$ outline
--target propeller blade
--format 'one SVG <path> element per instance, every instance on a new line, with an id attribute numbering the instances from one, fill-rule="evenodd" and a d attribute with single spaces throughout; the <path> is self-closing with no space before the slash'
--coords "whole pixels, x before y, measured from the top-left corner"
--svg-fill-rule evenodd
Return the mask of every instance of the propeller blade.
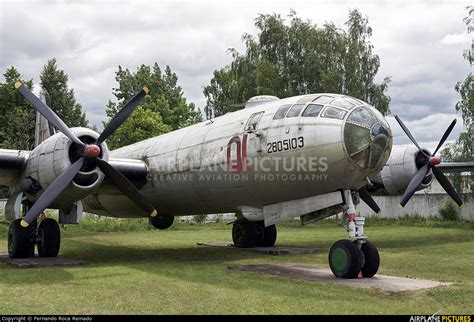
<path id="1" fill-rule="evenodd" d="M 429 166 L 430 165 L 426 164 L 421 168 L 420 168 L 410 182 L 400 202 L 400 207 L 404 207 L 409 200 L 413 195 L 422 182 L 425 176 L 428 174 L 429 170 Z"/>
<path id="2" fill-rule="evenodd" d="M 148 94 L 149 90 L 147 87 L 145 87 L 133 97 L 115 116 L 106 127 L 97 140 L 97 144 L 99 145 L 105 141 L 115 130 L 121 126 L 121 125 L 137 107 L 142 99 Z"/>
<path id="3" fill-rule="evenodd" d="M 103 171 L 106 176 L 120 191 L 141 208 L 151 217 L 156 217 L 157 213 L 156 209 L 145 199 L 134 185 L 124 176 L 112 166 L 105 161 L 101 159 L 97 158 L 96 161 L 99 168 Z"/>
<path id="4" fill-rule="evenodd" d="M 452 199 L 457 203 L 459 207 L 463 207 L 463 202 L 459 196 L 456 192 L 451 184 L 444 174 L 438 169 L 436 167 L 432 167 L 432 171 L 436 178 L 440 184 Z"/>
<path id="5" fill-rule="evenodd" d="M 80 158 L 64 171 L 49 185 L 38 199 L 28 211 L 21 221 L 21 226 L 27 227 L 36 219 L 38 215 L 52 203 L 64 190 L 67 186 L 73 179 L 80 170 L 84 163 L 84 159 Z"/>
<path id="6" fill-rule="evenodd" d="M 68 127 L 56 114 L 55 112 L 37 98 L 25 85 L 19 82 L 15 82 L 15 86 L 19 91 L 33 106 L 33 107 L 55 127 L 60 130 L 63 134 L 73 141 L 81 146 L 84 146 L 84 144 Z"/>
<path id="7" fill-rule="evenodd" d="M 394 116 L 397 121 L 402 128 L 406 134 L 414 144 L 425 156 L 429 157 L 421 148 L 416 141 L 408 129 L 404 124 L 397 114 L 394 114 Z"/>
<path id="8" fill-rule="evenodd" d="M 373 198 L 367 190 L 365 186 L 358 191 L 361 199 L 377 214 L 379 214 L 381 210 Z"/>
<path id="9" fill-rule="evenodd" d="M 445 132 L 437 147 L 433 153 L 432 152 L 432 156 L 435 156 L 438 151 L 450 134 L 455 125 L 457 121 L 455 118 Z"/>

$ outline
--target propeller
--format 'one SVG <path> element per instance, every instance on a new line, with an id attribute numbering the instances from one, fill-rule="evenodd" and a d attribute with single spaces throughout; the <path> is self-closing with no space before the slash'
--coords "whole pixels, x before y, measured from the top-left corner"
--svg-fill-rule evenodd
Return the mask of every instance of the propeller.
<path id="1" fill-rule="evenodd" d="M 107 162 L 100 158 L 102 150 L 101 145 L 116 129 L 120 127 L 123 123 L 137 107 L 140 101 L 148 94 L 149 90 L 146 86 L 132 98 L 114 117 L 99 136 L 95 143 L 91 144 L 86 144 L 80 140 L 56 114 L 46 105 L 37 98 L 24 84 L 18 82 L 14 85 L 24 97 L 34 106 L 36 110 L 73 142 L 79 145 L 81 152 L 79 158 L 68 168 L 64 171 L 49 185 L 38 199 L 28 211 L 21 221 L 22 227 L 28 227 L 38 216 L 42 212 L 53 202 L 70 183 L 86 162 L 94 160 L 97 165 L 116 187 L 125 195 L 141 208 L 151 217 L 155 217 L 157 212 L 153 205 L 145 199 L 134 185 L 124 176 Z"/>
<path id="2" fill-rule="evenodd" d="M 456 119 L 453 120 L 443 135 L 437 147 L 433 153 L 429 155 L 424 151 L 422 150 L 408 129 L 399 117 L 395 113 L 394 117 L 407 135 L 423 155 L 423 166 L 419 168 L 417 172 L 410 182 L 400 202 L 400 206 L 404 207 L 416 191 L 416 190 L 420 185 L 425 177 L 429 172 L 431 170 L 433 174 L 443 188 L 459 207 L 463 207 L 463 202 L 449 181 L 441 171 L 436 166 L 441 163 L 441 158 L 435 156 L 450 134 L 456 123 Z"/>
<path id="3" fill-rule="evenodd" d="M 360 198 L 377 214 L 379 214 L 381 210 L 380 208 L 375 201 L 368 191 L 367 188 L 367 186 L 365 186 L 358 190 Z"/>

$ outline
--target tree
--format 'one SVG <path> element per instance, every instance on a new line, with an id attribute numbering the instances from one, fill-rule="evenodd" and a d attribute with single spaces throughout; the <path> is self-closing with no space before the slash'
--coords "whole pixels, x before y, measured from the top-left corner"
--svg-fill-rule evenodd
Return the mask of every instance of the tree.
<path id="1" fill-rule="evenodd" d="M 465 131 L 463 131 L 455 142 L 447 146 L 441 153 L 444 160 L 455 162 L 463 162 L 474 161 L 473 149 L 474 131 L 473 123 L 474 115 L 474 75 L 471 71 L 464 81 L 459 81 L 455 86 L 455 90 L 460 94 L 460 100 L 456 103 L 455 108 L 457 112 L 461 112 Z M 474 6 L 465 7 L 468 11 L 468 16 L 463 19 L 466 24 L 468 33 L 474 32 Z M 474 47 L 474 39 L 471 42 L 471 49 L 464 50 L 463 57 L 467 60 L 471 67 L 474 61 L 474 54 L 472 50 Z M 459 173 L 451 176 L 454 185 L 457 191 L 462 191 L 462 179 Z M 474 196 L 474 185 L 471 183 L 471 192 L 470 197 Z"/>
<path id="2" fill-rule="evenodd" d="M 12 66 L 6 70 L 4 74 L 5 82 L 0 84 L 0 147 L 10 149 L 32 150 L 34 142 L 35 116 L 35 111 L 31 106 L 18 91 L 15 87 L 15 82 L 20 81 L 25 84 L 28 88 L 33 89 L 33 84 L 32 80 L 23 80 L 21 75 L 16 68 Z"/>
<path id="3" fill-rule="evenodd" d="M 174 130 L 202 121 L 202 117 L 200 112 L 193 103 L 187 103 L 183 95 L 182 88 L 177 85 L 178 78 L 167 65 L 163 74 L 161 70 L 156 62 L 152 67 L 143 64 L 137 68 L 136 72 L 132 72 L 119 66 L 115 77 L 119 87 L 113 89 L 113 93 L 119 103 L 109 101 L 106 107 L 106 113 L 110 120 L 138 91 L 139 91 L 145 86 L 150 89 L 146 103 L 142 107 L 160 115 L 163 123 L 169 126 L 170 130 Z M 148 137 L 154 135 L 150 132 Z"/>
<path id="4" fill-rule="evenodd" d="M 56 59 L 52 58 L 46 63 L 40 75 L 40 81 L 41 87 L 49 93 L 51 100 L 51 107 L 62 120 L 70 127 L 87 127 L 88 123 L 86 119 L 85 114 L 82 110 L 82 106 L 76 101 L 73 89 L 69 89 L 68 82 L 68 75 L 62 70 L 58 68 Z"/>
<path id="5" fill-rule="evenodd" d="M 119 147 L 131 144 L 139 141 L 171 131 L 171 126 L 164 124 L 160 113 L 152 111 L 150 108 L 139 106 L 130 116 L 114 133 L 107 141 L 107 144 L 110 149 L 115 149 Z"/>
<path id="6" fill-rule="evenodd" d="M 349 17 L 346 23 L 347 31 L 339 29 L 331 22 L 319 28 L 308 20 L 304 21 L 297 17 L 296 12 L 290 11 L 288 26 L 278 14 L 266 15 L 260 14 L 254 21 L 259 33 L 256 37 L 245 33 L 242 38 L 247 50 L 242 54 L 234 49 L 230 49 L 233 60 L 229 66 L 215 70 L 209 85 L 204 88 L 204 94 L 207 99 L 205 114 L 208 119 L 236 109 L 236 105 L 244 102 L 254 95 L 275 95 L 281 98 L 303 94 L 322 92 L 333 92 L 351 95 L 369 102 L 384 114 L 388 112 L 390 99 L 385 93 L 390 79 L 386 77 L 381 84 L 376 84 L 374 79 L 380 65 L 380 61 L 377 55 L 373 54 L 373 46 L 370 42 L 372 31 L 368 24 L 368 20 L 357 10 L 349 11 Z"/>

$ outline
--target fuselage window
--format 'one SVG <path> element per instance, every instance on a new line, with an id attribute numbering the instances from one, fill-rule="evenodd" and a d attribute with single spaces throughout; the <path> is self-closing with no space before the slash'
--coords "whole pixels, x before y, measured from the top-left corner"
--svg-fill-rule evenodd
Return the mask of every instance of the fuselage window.
<path id="1" fill-rule="evenodd" d="M 321 95 L 323 96 L 320 96 L 313 101 L 313 103 L 323 104 L 323 105 L 328 103 L 332 101 L 335 98 L 330 96 L 325 95 Z"/>
<path id="2" fill-rule="evenodd" d="M 338 119 L 343 119 L 346 113 L 345 111 L 332 107 L 327 107 L 324 111 L 322 115 L 322 117 Z"/>
<path id="3" fill-rule="evenodd" d="M 318 116 L 323 107 L 323 105 L 317 104 L 309 104 L 305 110 L 302 115 L 304 117 L 314 117 Z"/>
<path id="4" fill-rule="evenodd" d="M 284 118 L 286 113 L 291 106 L 290 104 L 286 105 L 283 105 L 278 109 L 273 118 L 274 119 L 280 119 Z"/>
<path id="5" fill-rule="evenodd" d="M 299 116 L 301 111 L 305 106 L 305 104 L 296 104 L 292 106 L 292 107 L 289 111 L 286 116 L 288 118 L 293 117 L 297 117 Z"/>

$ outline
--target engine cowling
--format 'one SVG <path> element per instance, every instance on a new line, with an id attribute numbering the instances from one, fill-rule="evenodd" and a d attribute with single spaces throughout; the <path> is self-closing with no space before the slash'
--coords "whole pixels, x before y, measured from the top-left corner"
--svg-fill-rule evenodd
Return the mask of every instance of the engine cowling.
<path id="1" fill-rule="evenodd" d="M 419 168 L 424 165 L 421 152 L 415 146 L 394 146 L 391 153 L 389 160 L 378 175 L 370 180 L 374 184 L 368 188 L 371 193 L 375 195 L 400 195 L 404 193 L 410 182 Z M 430 171 L 417 190 L 423 189 L 430 185 L 432 180 L 432 175 Z M 423 150 L 429 155 L 429 151 Z"/>
<path id="2" fill-rule="evenodd" d="M 56 178 L 74 162 L 79 158 L 80 146 L 73 142 L 61 133 L 56 133 L 34 149 L 29 155 L 26 167 L 22 175 L 20 186 L 30 201 L 36 201 L 39 197 L 45 188 L 49 186 Z M 69 206 L 74 202 L 82 199 L 88 195 L 94 190 L 99 187 L 105 177 L 102 171 L 98 168 L 93 160 L 85 162 L 83 166 L 70 185 L 50 207 L 53 208 L 59 208 L 63 206 Z M 99 134 L 87 128 L 72 128 L 72 130 L 80 140 L 87 144 L 95 142 L 99 136 Z M 109 152 L 105 143 L 101 143 L 102 148 L 99 157 L 108 162 Z"/>

